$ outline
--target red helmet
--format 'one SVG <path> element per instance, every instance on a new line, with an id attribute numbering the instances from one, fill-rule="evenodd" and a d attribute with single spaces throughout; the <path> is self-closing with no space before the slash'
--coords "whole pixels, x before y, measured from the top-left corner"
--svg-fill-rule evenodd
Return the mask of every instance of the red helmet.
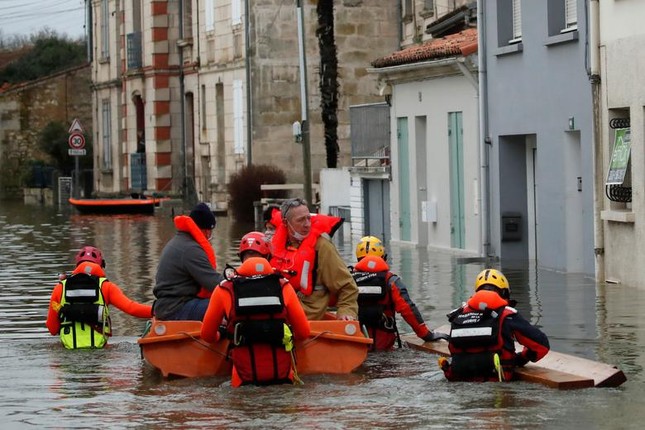
<path id="1" fill-rule="evenodd" d="M 80 263 L 85 261 L 94 263 L 100 265 L 101 267 L 105 267 L 105 260 L 103 259 L 101 251 L 97 248 L 92 246 L 84 246 L 75 257 L 76 266 L 80 264 Z"/>
<path id="2" fill-rule="evenodd" d="M 264 234 L 264 233 L 255 231 L 248 233 L 242 237 L 239 248 L 239 253 L 238 255 L 241 259 L 244 252 L 249 251 L 254 251 L 266 258 L 269 258 L 271 254 L 271 245 Z"/>

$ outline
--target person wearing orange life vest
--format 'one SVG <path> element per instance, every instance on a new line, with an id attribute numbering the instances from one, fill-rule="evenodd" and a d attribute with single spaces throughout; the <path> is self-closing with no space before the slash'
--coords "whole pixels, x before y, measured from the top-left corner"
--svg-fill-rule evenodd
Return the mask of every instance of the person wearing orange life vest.
<path id="1" fill-rule="evenodd" d="M 105 263 L 102 253 L 98 248 L 91 246 L 84 246 L 75 257 L 76 267 L 72 273 L 61 277 L 60 281 L 52 290 L 46 324 L 51 335 L 60 335 L 61 341 L 67 349 L 98 348 L 104 347 L 111 333 L 111 324 L 108 307 L 112 305 L 132 316 L 140 318 L 152 318 L 152 306 L 139 303 L 128 298 L 117 285 L 106 279 L 106 275 L 104 271 Z"/>
<path id="2" fill-rule="evenodd" d="M 475 293 L 464 305 L 448 314 L 451 325 L 449 348 L 452 357 L 451 361 L 443 357 L 439 359 L 439 365 L 448 380 L 455 381 L 513 381 L 515 367 L 522 367 L 529 361 L 535 362 L 543 358 L 550 349 L 548 338 L 544 333 L 525 319 L 510 305 L 515 303 L 510 298 L 510 284 L 502 273 L 494 269 L 486 269 L 477 276 L 475 284 Z M 520 353 L 516 353 L 515 341 L 524 346 Z"/>
<path id="3" fill-rule="evenodd" d="M 342 223 L 342 218 L 319 214 L 312 217 L 305 201 L 299 198 L 292 198 L 283 202 L 280 209 L 282 218 L 271 241 L 273 248 L 271 263 L 278 270 L 283 272 L 297 291 L 305 312 L 310 320 L 322 320 L 333 297 L 336 301 L 336 318 L 343 320 L 355 320 L 358 315 L 358 289 L 353 278 L 330 238 Z"/>
<path id="4" fill-rule="evenodd" d="M 215 290 L 211 298 L 201 329 L 201 338 L 208 342 L 216 342 L 222 335 L 219 327 L 226 321 L 225 334 L 231 341 L 231 357 L 233 365 L 231 384 L 235 388 L 245 384 L 264 385 L 286 383 L 290 383 L 297 379 L 294 360 L 292 355 L 293 339 L 306 339 L 310 334 L 310 325 L 294 290 L 287 280 L 275 273 L 269 262 L 265 258 L 255 256 L 250 252 L 262 252 L 267 249 L 262 243 L 255 241 L 241 252 L 244 261 L 236 271 L 236 275 L 221 283 Z M 256 247 L 253 243 L 260 243 Z"/>
<path id="5" fill-rule="evenodd" d="M 165 245 L 160 258 L 156 275 L 156 283 L 153 290 L 156 299 L 153 305 L 153 312 L 155 317 L 162 320 L 202 320 L 208 306 L 209 297 L 213 290 L 224 278 L 216 269 L 216 258 L 214 249 L 209 241 L 216 224 L 216 219 L 209 207 L 204 203 L 199 203 L 192 210 L 189 216 L 182 215 L 174 217 L 174 223 L 178 233 Z"/>
<path id="6" fill-rule="evenodd" d="M 277 228 L 281 222 L 281 218 L 280 207 L 277 205 L 269 205 L 263 212 L 263 218 L 265 230 L 264 233 L 267 239 L 271 240 L 272 236 L 274 235 Z"/>
<path id="7" fill-rule="evenodd" d="M 362 237 L 357 245 L 356 250 L 357 263 L 353 268 L 352 272 L 359 289 L 359 322 L 367 328 L 369 335 L 374 341 L 371 350 L 391 350 L 397 340 L 400 348 L 401 344 L 396 323 L 396 313 L 400 314 L 406 322 L 410 325 L 417 335 L 425 341 L 432 341 L 447 337 L 446 335 L 429 330 L 415 303 L 410 298 L 406 287 L 401 278 L 389 270 L 385 249 L 379 238 L 372 236 Z"/>

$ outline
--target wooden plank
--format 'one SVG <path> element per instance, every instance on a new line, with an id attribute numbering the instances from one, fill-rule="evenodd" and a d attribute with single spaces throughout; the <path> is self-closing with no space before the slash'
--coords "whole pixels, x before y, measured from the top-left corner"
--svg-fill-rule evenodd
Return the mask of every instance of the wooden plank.
<path id="1" fill-rule="evenodd" d="M 567 373 L 555 370 L 547 369 L 533 364 L 517 369 L 516 373 L 519 379 L 544 385 L 552 388 L 563 389 L 572 389 L 593 387 L 594 383 L 593 379 Z M 400 337 L 411 348 L 443 356 L 449 356 L 450 354 L 447 341 L 442 340 L 431 342 L 425 342 L 414 335 L 404 335 Z"/>
<path id="2" fill-rule="evenodd" d="M 516 373 L 521 380 L 541 383 L 548 386 L 561 389 L 583 388 L 592 386 L 599 387 L 617 387 L 626 381 L 626 377 L 621 370 L 611 365 L 557 352 L 551 350 L 545 357 L 536 363 L 529 363 L 524 367 L 516 369 Z M 443 356 L 449 356 L 448 343 L 443 340 L 432 342 L 425 342 L 413 335 L 405 335 L 401 337 L 410 347 Z M 437 332 L 449 333 L 449 325 L 438 327 Z M 515 344 L 518 351 L 522 349 L 521 345 Z"/>

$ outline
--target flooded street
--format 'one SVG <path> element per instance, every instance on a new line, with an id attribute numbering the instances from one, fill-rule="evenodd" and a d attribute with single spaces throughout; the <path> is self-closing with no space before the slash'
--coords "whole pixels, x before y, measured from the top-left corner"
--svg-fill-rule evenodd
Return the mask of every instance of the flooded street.
<path id="1" fill-rule="evenodd" d="M 80 216 L 70 208 L 26 206 L 19 202 L 0 201 L 0 388 L 0 420 L 5 428 L 206 428 L 399 429 L 542 429 L 641 429 L 645 420 L 643 368 L 645 359 L 645 291 L 623 285 L 597 284 L 587 278 L 524 267 L 500 267 L 508 277 L 519 311 L 548 335 L 554 350 L 617 365 L 629 379 L 620 387 L 562 391 L 524 382 L 505 384 L 447 383 L 437 366 L 435 356 L 407 349 L 374 354 L 354 374 L 338 376 L 306 376 L 303 386 L 244 387 L 233 390 L 226 378 L 165 379 L 142 360 L 136 340 L 146 324 L 113 308 L 111 313 L 115 335 L 105 350 L 67 351 L 45 328 L 48 301 L 59 272 L 72 269 L 73 253 L 87 243 L 101 248 L 106 258 L 108 279 L 118 284 L 129 297 L 150 304 L 156 266 L 163 246 L 175 232 L 170 215 L 140 216 Z M 392 270 L 401 276 L 431 328 L 446 324 L 446 313 L 468 298 L 482 263 L 470 263 L 449 254 L 397 245 L 387 246 Z M 219 217 L 213 240 L 220 269 L 227 262 L 236 264 L 236 241 L 252 226 L 236 224 L 229 218 Z M 338 244 L 347 264 L 354 263 L 352 243 Z M 402 319 L 398 325 L 402 332 L 412 332 Z"/>

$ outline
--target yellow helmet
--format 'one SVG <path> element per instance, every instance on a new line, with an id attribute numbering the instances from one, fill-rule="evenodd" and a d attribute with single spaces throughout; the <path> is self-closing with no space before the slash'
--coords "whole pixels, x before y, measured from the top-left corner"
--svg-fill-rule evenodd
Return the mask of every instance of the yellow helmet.
<path id="1" fill-rule="evenodd" d="M 510 296 L 510 284 L 504 274 L 497 270 L 493 269 L 485 269 L 477 275 L 475 283 L 475 291 L 478 291 L 486 286 L 493 287 L 493 290 L 498 292 L 503 297 L 508 299 Z M 492 288 L 483 288 L 487 290 Z"/>
<path id="2" fill-rule="evenodd" d="M 367 255 L 372 255 L 384 258 L 385 254 L 385 249 L 380 239 L 376 237 L 372 236 L 366 236 L 361 238 L 356 248 L 356 256 L 358 260 L 359 260 Z"/>

